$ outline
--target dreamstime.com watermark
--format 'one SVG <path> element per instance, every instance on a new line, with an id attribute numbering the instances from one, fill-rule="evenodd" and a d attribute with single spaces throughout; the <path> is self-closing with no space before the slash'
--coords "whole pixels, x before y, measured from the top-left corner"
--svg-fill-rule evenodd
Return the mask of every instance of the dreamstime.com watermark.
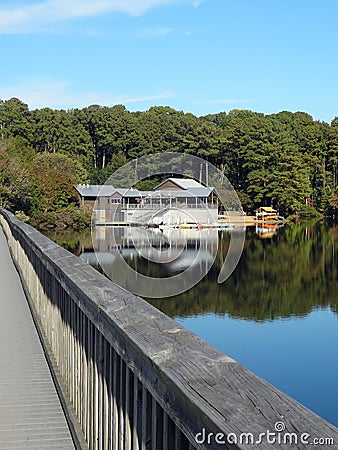
<path id="1" fill-rule="evenodd" d="M 231 432 L 226 435 L 221 432 L 215 433 L 207 432 L 204 427 L 201 432 L 197 433 L 195 437 L 195 442 L 199 444 L 216 445 L 235 445 L 239 444 L 250 445 L 270 444 L 272 445 L 276 444 L 280 445 L 291 446 L 302 444 L 312 446 L 334 446 L 335 444 L 333 437 L 312 437 L 308 432 L 300 433 L 290 432 L 286 431 L 285 422 L 279 421 L 274 424 L 274 431 L 269 430 L 257 434 L 250 432 L 236 434 Z"/>

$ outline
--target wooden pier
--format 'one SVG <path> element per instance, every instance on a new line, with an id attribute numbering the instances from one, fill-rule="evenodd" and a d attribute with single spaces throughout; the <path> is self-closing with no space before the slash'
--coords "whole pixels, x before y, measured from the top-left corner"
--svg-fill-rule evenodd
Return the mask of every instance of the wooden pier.
<path id="1" fill-rule="evenodd" d="M 140 298 L 117 286 L 94 269 L 6 211 L 0 209 L 0 221 L 5 233 L 50 363 L 53 375 L 67 411 L 67 416 L 77 449 L 104 450 L 167 450 L 276 449 L 287 450 L 291 445 L 283 441 L 284 437 L 298 441 L 292 448 L 309 450 L 314 439 L 325 439 L 318 448 L 329 450 L 336 447 L 338 440 L 338 429 L 175 322 Z M 1 390 L 0 449 L 64 449 L 73 448 L 60 404 L 47 376 L 37 375 L 37 367 L 48 368 L 41 358 L 41 349 L 28 312 L 22 313 L 23 306 L 8 312 L 20 287 L 18 279 L 10 278 L 8 270 L 9 256 L 2 236 L 0 252 L 2 258 L 7 258 L 3 266 L 4 276 L 1 307 L 7 315 L 1 322 L 0 379 L 6 389 Z M 27 438 L 34 434 L 35 443 L 27 447 Z M 279 440 L 271 444 L 272 434 L 279 435 Z M 46 443 L 46 434 L 55 441 Z M 55 413 L 55 421 L 49 419 Z M 266 438 L 270 432 L 270 443 Z"/>

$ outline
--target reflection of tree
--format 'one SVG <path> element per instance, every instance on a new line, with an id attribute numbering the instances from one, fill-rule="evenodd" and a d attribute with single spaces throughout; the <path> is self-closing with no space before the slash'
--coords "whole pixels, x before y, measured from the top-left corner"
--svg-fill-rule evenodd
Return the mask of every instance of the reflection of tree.
<path id="1" fill-rule="evenodd" d="M 273 241 L 260 240 L 248 231 L 243 255 L 236 270 L 224 284 L 218 285 L 216 281 L 222 261 L 219 257 L 209 275 L 194 289 L 174 298 L 163 300 L 149 300 L 153 305 L 172 317 L 209 313 L 228 314 L 233 317 L 264 321 L 282 317 L 303 316 L 315 308 L 329 306 L 334 312 L 338 311 L 337 290 L 337 256 L 332 236 L 333 232 L 324 225 L 289 225 L 276 236 Z M 219 244 L 227 248 L 227 237 Z"/>
<path id="2" fill-rule="evenodd" d="M 219 242 L 219 252 L 212 268 L 205 279 L 194 288 L 176 297 L 158 300 L 152 298 L 148 301 L 171 317 L 181 317 L 211 313 L 221 315 L 228 314 L 233 317 L 261 321 L 293 316 L 304 316 L 316 307 L 330 307 L 338 316 L 337 280 L 338 258 L 338 227 L 316 224 L 289 224 L 270 240 L 260 240 L 254 233 L 253 229 L 248 229 L 244 250 L 238 266 L 232 276 L 221 285 L 217 285 L 217 278 L 229 245 L 229 234 L 225 233 Z M 67 230 L 49 236 L 56 242 L 76 254 L 81 253 L 81 249 L 91 250 L 91 232 L 80 233 Z M 130 265 L 137 266 L 138 271 L 155 277 L 173 275 L 173 273 L 163 273 L 164 268 L 157 264 L 150 264 L 143 258 L 134 260 Z"/>
<path id="3" fill-rule="evenodd" d="M 90 229 L 79 231 L 75 231 L 71 229 L 66 229 L 61 231 L 49 230 L 44 231 L 44 233 L 47 237 L 55 242 L 62 247 L 78 256 L 81 254 L 84 249 L 92 249 L 92 241 Z"/>

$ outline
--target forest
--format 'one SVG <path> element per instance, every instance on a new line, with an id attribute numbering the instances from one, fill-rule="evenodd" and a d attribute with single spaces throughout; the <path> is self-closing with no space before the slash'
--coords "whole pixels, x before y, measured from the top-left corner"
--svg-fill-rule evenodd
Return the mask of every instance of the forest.
<path id="1" fill-rule="evenodd" d="M 28 105 L 16 98 L 7 100 L 0 100 L 0 205 L 17 213 L 22 219 L 30 221 L 33 225 L 62 223 L 68 226 L 82 227 L 88 224 L 90 213 L 78 207 L 74 184 L 81 183 L 102 184 L 119 167 L 132 159 L 151 153 L 171 151 L 188 153 L 201 157 L 218 167 L 230 181 L 236 190 L 246 212 L 251 213 L 260 205 L 272 205 L 283 215 L 296 217 L 337 216 L 338 205 L 338 116 L 329 123 L 314 120 L 307 112 L 291 112 L 285 111 L 268 115 L 247 110 L 235 110 L 200 117 L 167 107 L 155 106 L 144 112 L 130 112 L 122 105 L 108 106 L 92 105 L 82 109 L 58 110 L 48 108 L 29 110 Z"/>

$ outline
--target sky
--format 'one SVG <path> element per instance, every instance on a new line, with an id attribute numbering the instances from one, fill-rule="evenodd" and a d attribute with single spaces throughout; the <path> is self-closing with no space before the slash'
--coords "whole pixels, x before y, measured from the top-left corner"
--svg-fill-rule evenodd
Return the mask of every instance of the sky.
<path id="1" fill-rule="evenodd" d="M 111 106 L 123 103 L 129 111 L 146 110 L 155 105 L 169 106 L 198 116 L 235 109 L 247 109 L 268 114 L 284 111 L 306 111 L 316 120 L 330 122 L 338 113 L 338 0 L 52 0 L 1 0 L 0 5 L 0 43 L 1 55 L 0 78 L 0 99 L 19 98 L 33 109 L 47 107 L 58 109 L 82 108 L 92 104 Z"/>

